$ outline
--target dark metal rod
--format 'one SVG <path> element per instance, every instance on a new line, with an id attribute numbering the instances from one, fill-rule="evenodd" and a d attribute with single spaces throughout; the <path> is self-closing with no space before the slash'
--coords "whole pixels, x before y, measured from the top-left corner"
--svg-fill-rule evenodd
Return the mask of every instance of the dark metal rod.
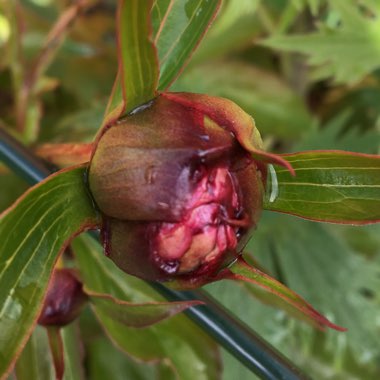
<path id="1" fill-rule="evenodd" d="M 305 375 L 299 369 L 242 321 L 237 318 L 216 300 L 203 290 L 191 291 L 174 291 L 157 282 L 154 287 L 157 291 L 167 299 L 173 301 L 185 301 L 197 299 L 202 301 L 206 304 L 189 308 L 183 312 L 193 321 L 205 331 L 249 369 L 262 379 L 278 380 L 279 379 L 287 380 L 294 379 L 310 379 Z"/>
<path id="2" fill-rule="evenodd" d="M 237 318 L 217 301 L 205 292 L 201 290 L 181 292 L 170 289 L 162 284 L 151 282 L 150 285 L 159 293 L 170 301 L 201 300 L 206 304 L 190 308 L 185 311 L 186 315 L 234 356 L 244 365 L 262 379 L 273 380 L 302 380 L 307 378 L 298 368 L 268 343 Z M 0 159 L 15 172 L 31 184 L 36 184 L 48 176 L 52 171 L 49 167 L 18 142 L 2 128 L 0 128 Z"/>
<path id="3" fill-rule="evenodd" d="M 9 134 L 5 130 L 4 128 L 0 127 L 0 160 L 13 170 L 16 174 L 26 180 L 29 184 L 33 185 L 41 181 L 53 172 L 39 159 Z"/>

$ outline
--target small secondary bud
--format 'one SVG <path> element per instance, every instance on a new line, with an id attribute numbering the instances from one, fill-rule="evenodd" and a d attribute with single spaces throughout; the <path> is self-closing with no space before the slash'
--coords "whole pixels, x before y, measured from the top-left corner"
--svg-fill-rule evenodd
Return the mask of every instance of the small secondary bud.
<path id="1" fill-rule="evenodd" d="M 87 299 L 87 297 L 83 291 L 82 284 L 73 270 L 69 269 L 56 269 L 53 273 L 44 302 L 43 307 L 38 320 L 38 324 L 45 326 L 65 326 L 74 320 L 79 314 Z"/>

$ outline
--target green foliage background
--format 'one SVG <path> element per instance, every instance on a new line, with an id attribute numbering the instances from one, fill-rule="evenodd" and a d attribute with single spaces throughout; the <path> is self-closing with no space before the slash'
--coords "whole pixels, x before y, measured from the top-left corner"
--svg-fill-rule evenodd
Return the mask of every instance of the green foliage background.
<path id="1" fill-rule="evenodd" d="M 225 0 L 218 16 L 187 67 L 173 86 L 171 90 L 198 92 L 230 98 L 254 117 L 268 150 L 279 152 L 292 152 L 309 149 L 340 149 L 368 153 L 380 153 L 380 3 L 375 0 Z M 378 379 L 380 374 L 380 228 L 376 225 L 358 228 L 313 223 L 289 216 L 266 212 L 248 248 L 254 258 L 273 275 L 300 294 L 335 322 L 349 328 L 347 334 L 330 331 L 322 333 L 257 300 L 266 298 L 249 286 L 223 282 L 206 286 L 211 293 L 315 379 Z M 22 0 L 18 9 L 24 22 L 22 37 L 17 35 L 13 9 L 6 0 L 0 0 L 0 117 L 0 124 L 33 148 L 45 143 L 90 142 L 99 127 L 116 72 L 114 29 L 115 1 L 99 1 L 79 18 L 39 79 L 37 89 L 27 111 L 27 124 L 23 132 L 15 128 L 17 116 L 14 109 L 17 80 L 23 75 L 21 62 L 32 62 L 42 45 L 51 26 L 69 2 L 62 0 Z M 142 379 L 183 377 L 186 361 L 177 360 L 174 372 L 172 361 L 163 359 L 158 365 L 143 365 L 131 360 L 108 341 L 89 309 L 80 320 L 82 337 L 86 349 L 85 363 L 90 379 L 100 379 L 111 373 L 113 379 L 124 378 Z M 4 167 L 0 167 L 0 207 L 5 210 L 27 186 Z M 223 379 L 252 379 L 253 375 L 223 351 Z M 32 368 L 43 367 L 43 363 L 30 363 L 28 355 L 22 354 L 17 371 L 22 379 L 23 365 Z M 65 331 L 65 340 L 77 339 L 77 325 Z M 217 379 L 219 366 L 215 364 L 214 371 L 202 372 L 203 378 Z M 163 327 L 159 340 L 173 333 L 170 326 Z M 48 366 L 39 370 L 48 379 L 53 375 Z M 80 371 L 74 368 L 71 378 L 81 378 Z M 177 347 L 168 347 L 165 352 L 169 356 Z M 131 346 L 141 344 L 131 335 Z M 32 338 L 38 339 L 42 331 L 36 331 Z M 137 353 L 135 346 L 129 351 Z M 27 348 L 32 349 L 32 339 Z M 70 358 L 77 355 L 71 351 Z"/>

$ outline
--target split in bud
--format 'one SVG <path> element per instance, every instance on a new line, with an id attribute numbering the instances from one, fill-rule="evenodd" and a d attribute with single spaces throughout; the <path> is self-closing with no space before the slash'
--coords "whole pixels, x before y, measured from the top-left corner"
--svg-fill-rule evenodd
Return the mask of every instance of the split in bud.
<path id="1" fill-rule="evenodd" d="M 156 235 L 152 240 L 152 248 L 153 256 L 157 263 L 162 269 L 167 271 L 171 269 L 176 274 L 188 273 L 201 266 L 213 265 L 227 251 L 234 251 L 237 246 L 237 240 L 240 230 L 250 227 L 249 218 L 239 206 L 239 198 L 234 179 L 226 167 L 218 167 L 208 170 L 203 168 L 203 174 L 193 191 L 189 196 L 189 200 L 184 214 L 180 222 L 173 223 L 163 222 L 156 224 Z M 167 268 L 168 263 L 172 263 L 171 268 Z"/>
<path id="2" fill-rule="evenodd" d="M 226 115 L 225 107 L 238 108 L 230 101 L 200 95 L 200 103 L 194 94 L 162 94 L 147 107 L 126 117 L 104 131 L 98 141 L 92 159 L 89 171 L 89 185 L 94 198 L 104 217 L 103 235 L 106 254 L 122 269 L 128 273 L 150 280 L 166 280 L 180 278 L 196 283 L 214 275 L 237 258 L 246 243 L 249 230 L 255 226 L 261 212 L 266 166 L 255 161 L 236 138 L 236 134 L 239 130 L 239 115 L 244 114 L 241 127 L 246 135 L 254 136 L 256 140 L 249 143 L 258 147 L 262 144 L 251 118 L 247 127 L 247 116 L 240 108 L 233 118 L 220 125 L 221 115 Z"/>

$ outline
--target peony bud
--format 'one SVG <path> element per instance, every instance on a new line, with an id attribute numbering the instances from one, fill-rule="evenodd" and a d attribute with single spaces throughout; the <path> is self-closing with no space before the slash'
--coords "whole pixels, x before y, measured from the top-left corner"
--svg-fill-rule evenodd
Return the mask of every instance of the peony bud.
<path id="1" fill-rule="evenodd" d="M 104 131 L 98 140 L 89 169 L 89 184 L 93 197 L 104 216 L 104 223 L 102 232 L 106 254 L 122 269 L 128 273 L 150 280 L 187 279 L 193 282 L 215 275 L 219 270 L 237 258 L 246 243 L 249 230 L 255 226 L 261 212 L 266 166 L 255 161 L 238 140 L 239 127 L 244 128 L 244 136 L 254 136 L 254 141 L 248 142 L 253 146 L 260 147 L 261 141 L 253 122 L 243 111 L 230 101 L 201 95 L 179 94 L 162 94 L 149 104 L 137 110 Z M 225 115 L 237 111 L 224 123 Z M 233 110 L 225 113 L 226 106 Z"/>
<path id="2" fill-rule="evenodd" d="M 82 284 L 78 279 L 75 272 L 69 269 L 56 269 L 53 273 L 52 278 L 49 284 L 47 293 L 40 316 L 39 315 L 38 324 L 45 326 L 65 326 L 74 320 L 79 314 L 87 298 L 82 289 Z"/>

